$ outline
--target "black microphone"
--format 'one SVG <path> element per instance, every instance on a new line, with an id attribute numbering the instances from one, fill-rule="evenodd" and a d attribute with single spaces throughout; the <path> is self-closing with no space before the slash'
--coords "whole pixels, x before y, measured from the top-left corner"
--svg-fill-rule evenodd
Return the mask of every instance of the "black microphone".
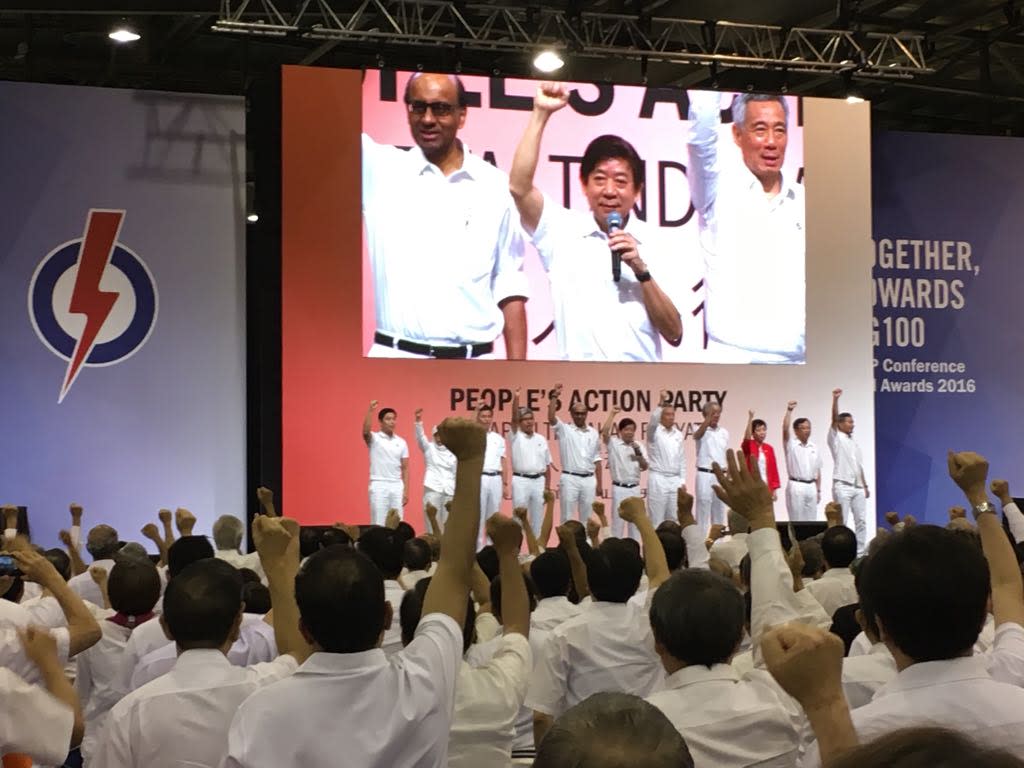
<path id="1" fill-rule="evenodd" d="M 623 224 L 621 215 L 616 210 L 607 215 L 606 220 L 606 227 L 608 235 L 612 235 L 616 232 L 621 230 Z M 616 283 L 620 281 L 621 273 L 621 256 L 619 252 L 611 250 L 612 279 Z"/>

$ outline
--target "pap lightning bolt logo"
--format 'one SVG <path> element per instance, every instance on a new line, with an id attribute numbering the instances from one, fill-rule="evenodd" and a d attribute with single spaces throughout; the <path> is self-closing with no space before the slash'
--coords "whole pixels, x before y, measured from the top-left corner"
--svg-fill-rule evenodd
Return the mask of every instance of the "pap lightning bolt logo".
<path id="1" fill-rule="evenodd" d="M 69 307 L 69 313 L 85 315 L 86 322 L 69 362 L 58 402 L 62 401 L 77 377 L 84 363 L 94 347 L 98 336 L 119 297 L 120 293 L 101 290 L 100 283 L 110 261 L 124 217 L 124 211 L 91 210 L 89 216 L 79 255 L 77 275 Z"/>

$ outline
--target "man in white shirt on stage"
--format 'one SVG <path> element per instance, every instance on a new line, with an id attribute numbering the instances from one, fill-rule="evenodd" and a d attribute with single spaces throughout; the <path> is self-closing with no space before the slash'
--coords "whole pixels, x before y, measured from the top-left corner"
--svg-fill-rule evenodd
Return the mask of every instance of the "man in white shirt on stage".
<path id="1" fill-rule="evenodd" d="M 667 389 L 660 393 L 658 407 L 652 411 L 648 427 L 647 440 L 649 455 L 648 496 L 648 514 L 655 527 L 666 520 L 674 520 L 676 516 L 678 490 L 686 486 L 686 463 L 683 444 L 685 433 L 675 424 L 675 408 L 671 400 L 671 394 Z"/>
<path id="2" fill-rule="evenodd" d="M 581 186 L 590 208 L 587 212 L 568 210 L 533 185 L 543 131 L 551 115 L 568 104 L 569 92 L 564 84 L 542 83 L 534 98 L 534 110 L 515 154 L 510 175 L 510 188 L 525 230 L 530 234 L 551 282 L 560 357 L 567 360 L 654 361 L 662 360 L 662 341 L 678 347 L 683 335 L 681 317 L 670 294 L 683 288 L 674 266 L 680 255 L 658 243 L 658 229 L 637 219 L 632 209 L 644 186 L 643 165 L 634 147 L 622 137 L 607 135 L 594 139 L 583 153 L 580 169 Z"/>
<path id="3" fill-rule="evenodd" d="M 842 506 L 844 523 L 855 530 L 859 554 L 863 553 L 867 546 L 866 501 L 870 496 L 870 490 L 865 477 L 861 449 L 853 439 L 854 419 L 850 413 L 839 411 L 839 400 L 842 394 L 842 389 L 834 389 L 832 395 L 832 422 L 828 437 L 828 445 L 834 462 L 833 475 L 833 499 Z"/>
<path id="4" fill-rule="evenodd" d="M 548 422 L 552 425 L 559 447 L 561 474 L 559 483 L 561 524 L 572 518 L 584 522 L 589 518 L 595 498 L 603 496 L 603 488 L 600 455 L 600 441 L 598 431 L 587 424 L 588 408 L 581 402 L 575 402 L 569 407 L 573 423 L 569 425 L 556 417 L 563 385 L 557 384 L 548 394 Z"/>
<path id="5" fill-rule="evenodd" d="M 492 430 L 493 420 L 493 407 L 484 404 L 477 409 L 477 421 L 487 431 L 486 450 L 481 486 L 481 538 L 486 541 L 485 525 L 488 518 L 499 511 L 503 497 L 510 497 L 507 470 L 506 443 L 502 435 Z"/>
<path id="6" fill-rule="evenodd" d="M 787 472 L 786 501 L 788 516 L 791 521 L 814 521 L 817 517 L 817 506 L 821 499 L 821 457 L 815 444 L 810 441 L 811 423 L 808 418 L 798 418 L 793 422 L 791 432 L 791 415 L 797 405 L 797 401 L 789 401 L 782 425 L 783 442 Z"/>
<path id="7" fill-rule="evenodd" d="M 623 522 L 619 514 L 619 506 L 626 498 L 643 496 L 640 487 L 641 473 L 649 468 L 649 464 L 642 443 L 636 440 L 636 424 L 633 419 L 625 418 L 618 423 L 616 436 L 611 434 L 615 418 L 620 412 L 619 407 L 614 407 L 608 416 L 601 430 L 601 438 L 606 447 L 608 459 L 608 465 L 612 483 L 611 531 L 613 537 L 630 537 L 638 540 L 638 534 L 633 527 Z"/>
<path id="8" fill-rule="evenodd" d="M 379 403 L 373 399 L 365 416 L 362 428 L 362 436 L 369 449 L 370 461 L 369 501 L 372 524 L 384 526 L 389 509 L 401 510 L 408 501 L 408 469 L 409 453 L 406 441 L 395 434 L 396 412 L 390 408 L 383 408 L 378 415 L 380 431 L 371 431 L 371 418 Z"/>
<path id="9" fill-rule="evenodd" d="M 724 524 L 727 510 L 725 503 L 714 493 L 715 477 L 711 466 L 715 463 L 725 467 L 729 438 L 729 431 L 719 425 L 722 409 L 721 404 L 708 402 L 702 409 L 704 420 L 698 429 L 693 434 L 696 444 L 697 462 L 696 489 L 696 518 L 703 536 L 707 536 L 711 524 Z"/>
<path id="10" fill-rule="evenodd" d="M 516 387 L 513 399 L 510 443 L 511 447 L 511 467 L 512 471 L 511 492 L 513 508 L 526 507 L 535 536 L 539 536 L 543 517 L 544 493 L 550 486 L 550 465 L 552 460 L 548 440 L 536 432 L 536 419 L 532 409 L 520 407 L 520 388 Z"/>
<path id="11" fill-rule="evenodd" d="M 374 291 L 377 329 L 369 356 L 467 359 L 491 356 L 495 339 L 503 333 L 507 359 L 525 359 L 527 336 L 525 305 L 529 289 L 523 270 L 523 242 L 505 174 L 466 148 L 457 135 L 467 119 L 467 97 L 459 77 L 435 74 L 413 74 L 404 93 L 411 136 L 416 146 L 408 151 L 377 143 L 364 133 L 362 140 L 362 203 Z"/>
<path id="12" fill-rule="evenodd" d="M 688 178 L 692 203 L 698 214 L 700 238 L 705 257 L 705 322 L 709 348 L 720 362 L 792 363 L 805 361 L 805 219 L 803 186 L 782 173 L 787 148 L 790 114 L 785 98 L 778 95 L 739 93 L 732 103 L 732 138 L 742 154 L 744 168 L 730 174 L 720 155 L 721 93 L 689 91 Z M 751 307 L 761 306 L 765 296 L 788 297 L 752 320 Z"/>
<path id="13" fill-rule="evenodd" d="M 415 410 L 415 427 L 417 442 L 424 455 L 425 464 L 423 501 L 424 513 L 424 531 L 430 531 L 429 520 L 426 520 L 426 509 L 429 504 L 437 510 L 438 519 L 442 526 L 447 517 L 446 504 L 451 501 L 454 492 L 455 470 L 456 458 L 437 437 L 436 426 L 431 438 L 427 438 L 422 420 L 423 408 Z"/>

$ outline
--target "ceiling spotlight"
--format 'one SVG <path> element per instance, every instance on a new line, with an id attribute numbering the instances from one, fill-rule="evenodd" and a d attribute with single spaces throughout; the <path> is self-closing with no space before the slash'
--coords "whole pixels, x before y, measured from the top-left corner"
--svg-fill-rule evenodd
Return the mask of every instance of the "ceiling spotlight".
<path id="1" fill-rule="evenodd" d="M 259 221 L 259 217 L 257 213 L 249 213 L 246 218 L 249 223 L 256 223 Z"/>
<path id="2" fill-rule="evenodd" d="M 866 100 L 862 97 L 857 95 L 852 94 L 847 96 L 845 100 L 849 104 L 855 104 L 862 103 Z"/>
<path id="3" fill-rule="evenodd" d="M 116 26 L 108 33 L 108 37 L 112 40 L 118 43 L 130 43 L 140 40 L 141 36 L 134 28 L 127 24 L 121 23 Z"/>
<path id="4" fill-rule="evenodd" d="M 533 61 L 534 68 L 541 72 L 548 73 L 555 72 L 563 67 L 564 61 L 558 53 L 552 50 L 548 49 L 537 54 Z"/>

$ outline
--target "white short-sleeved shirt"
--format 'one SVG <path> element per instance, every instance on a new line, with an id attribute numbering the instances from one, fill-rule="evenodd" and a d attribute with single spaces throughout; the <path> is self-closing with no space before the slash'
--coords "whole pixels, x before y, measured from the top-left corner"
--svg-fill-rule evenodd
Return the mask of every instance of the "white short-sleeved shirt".
<path id="1" fill-rule="evenodd" d="M 746 768 L 750 766 L 769 768 L 791 768 L 795 763 L 799 752 L 801 712 L 789 696 L 781 695 L 776 687 L 757 678 L 743 679 L 729 664 L 716 664 L 709 668 L 700 664 L 685 667 L 666 678 L 666 689 L 648 697 L 647 701 L 662 711 L 685 739 L 695 765 L 719 768 Z"/>
<path id="2" fill-rule="evenodd" d="M 10 669 L 0 667 L 0 699 L 4 703 L 0 710 L 0 754 L 15 753 L 24 754 L 40 765 L 62 765 L 69 751 L 74 723 L 74 711 L 43 688 L 29 683 Z"/>
<path id="3" fill-rule="evenodd" d="M 650 455 L 650 470 L 661 474 L 672 475 L 681 475 L 685 478 L 686 470 L 684 448 L 684 432 L 674 425 L 668 430 L 659 423 L 663 407 L 659 406 L 652 411 L 647 432 L 647 439 Z"/>
<path id="4" fill-rule="evenodd" d="M 513 633 L 497 637 L 487 643 L 487 658 L 478 658 L 478 665 L 463 661 L 460 667 L 456 690 L 454 714 L 449 739 L 448 768 L 508 768 L 513 744 L 514 726 L 522 708 L 532 666 L 531 645 L 523 635 Z"/>
<path id="5" fill-rule="evenodd" d="M 248 697 L 262 687 L 285 678 L 299 668 L 295 658 L 289 655 L 279 657 L 276 661 L 243 668 L 232 665 L 219 650 L 188 650 L 180 655 L 171 671 L 126 696 L 111 709 L 106 726 L 98 737 L 94 765 L 148 768 L 173 768 L 184 765 L 200 768 L 218 768 L 227 753 L 227 732 L 238 708 Z"/>
<path id="6" fill-rule="evenodd" d="M 538 630 L 548 632 L 566 621 L 579 615 L 582 611 L 581 607 L 574 604 L 566 597 L 557 596 L 541 599 L 538 603 L 536 608 L 531 615 L 531 630 Z"/>
<path id="7" fill-rule="evenodd" d="M 375 142 L 364 134 L 362 138 L 363 162 L 362 203 L 374 291 L 377 328 L 393 336 L 438 345 L 492 342 L 504 329 L 504 315 L 498 304 L 511 297 L 529 297 L 528 283 L 523 270 L 524 247 L 519 218 L 508 190 L 508 177 L 494 166 L 466 150 L 462 167 L 447 177 L 438 167 L 430 163 L 417 146 L 407 151 Z"/>
<path id="8" fill-rule="evenodd" d="M 228 734 L 229 752 L 223 768 L 278 768 L 283 765 L 300 765 L 304 768 L 334 768 L 342 755 L 345 763 L 363 768 L 443 768 L 446 764 L 457 681 L 462 662 L 463 628 L 445 614 L 430 614 L 422 618 L 412 643 L 389 658 L 380 649 L 348 654 L 314 653 L 291 677 L 249 698 L 238 711 Z"/>
<path id="9" fill-rule="evenodd" d="M 422 421 L 416 421 L 415 426 L 417 442 L 424 455 L 425 466 L 424 477 L 424 487 L 450 496 L 454 494 L 454 489 L 457 460 L 454 454 L 445 447 L 427 438 Z"/>
<path id="10" fill-rule="evenodd" d="M 506 447 L 504 438 L 498 433 L 492 430 L 488 430 L 486 437 L 485 457 L 483 467 L 483 472 L 501 472 L 501 460 L 506 456 Z"/>
<path id="11" fill-rule="evenodd" d="M 820 579 L 809 581 L 805 584 L 805 589 L 817 600 L 828 615 L 832 616 L 838 608 L 858 602 L 859 598 L 856 590 L 854 575 L 848 568 L 828 568 Z"/>
<path id="12" fill-rule="evenodd" d="M 792 436 L 785 446 L 785 451 L 787 474 L 789 478 L 801 480 L 816 480 L 820 472 L 822 461 L 816 445 L 810 439 L 805 443 Z"/>
<path id="13" fill-rule="evenodd" d="M 75 656 L 76 667 L 75 686 L 81 703 L 85 725 L 85 732 L 81 747 L 83 758 L 90 759 L 94 752 L 96 739 L 106 722 L 109 711 L 121 697 L 118 682 L 120 670 L 120 658 L 132 629 L 104 619 L 99 622 L 102 634 L 98 643 Z M 106 610 L 108 617 L 114 615 L 114 611 Z"/>
<path id="14" fill-rule="evenodd" d="M 40 683 L 42 678 L 38 669 L 25 653 L 15 628 L 0 628 L 0 668 L 5 668 L 31 684 Z M 56 628 L 48 631 L 56 639 L 58 660 L 62 666 L 66 665 L 69 657 L 70 635 L 66 628 Z"/>
<path id="15" fill-rule="evenodd" d="M 68 579 L 67 583 L 70 588 L 83 599 L 101 608 L 104 606 L 102 594 L 99 587 L 92 578 L 88 571 Z M 108 574 L 114 565 L 114 559 L 102 559 L 93 562 L 90 567 L 95 566 L 105 569 Z"/>
<path id="16" fill-rule="evenodd" d="M 371 433 L 371 442 L 369 446 L 370 462 L 370 480 L 393 481 L 402 481 L 401 461 L 410 457 L 406 441 L 396 434 L 389 436 L 380 431 Z"/>
<path id="17" fill-rule="evenodd" d="M 697 464 L 698 468 L 711 469 L 713 463 L 717 462 L 721 466 L 726 467 L 726 454 L 730 438 L 728 430 L 721 426 L 715 427 L 708 426 L 701 438 L 696 438 Z"/>
<path id="18" fill-rule="evenodd" d="M 512 472 L 527 474 L 543 474 L 551 463 L 551 455 L 548 440 L 537 432 L 527 436 L 521 429 L 512 433 L 510 438 L 511 450 Z"/>
<path id="19" fill-rule="evenodd" d="M 25 628 L 31 622 L 32 617 L 29 611 L 21 604 L 15 603 L 5 599 L 0 598 L 0 627 L 21 628 Z"/>
<path id="20" fill-rule="evenodd" d="M 592 473 L 596 470 L 594 466 L 600 457 L 600 437 L 597 430 L 588 425 L 582 429 L 578 428 L 575 424 L 556 419 L 554 427 L 554 433 L 558 443 L 562 471 L 574 472 L 583 474 Z"/>
<path id="21" fill-rule="evenodd" d="M 662 339 L 647 312 L 643 299 L 643 287 L 628 266 L 622 267 L 620 282 L 613 282 L 611 274 L 611 255 L 607 236 L 599 227 L 592 212 L 568 210 L 545 195 L 542 213 L 532 239 L 550 278 L 560 358 L 565 360 L 658 361 L 662 359 Z M 638 250 L 652 277 L 667 295 L 677 292 L 680 284 L 670 257 L 671 251 L 658 242 L 657 230 L 638 219 L 635 214 L 629 216 L 622 230 L 636 238 Z"/>
<path id="22" fill-rule="evenodd" d="M 646 460 L 646 451 L 642 443 L 636 440 L 628 444 L 617 436 L 610 436 L 607 449 L 608 453 L 608 464 L 611 477 L 614 483 L 629 484 L 639 484 L 642 470 L 636 453 L 637 449 Z"/>
<path id="23" fill-rule="evenodd" d="M 828 437 L 828 444 L 834 463 L 833 480 L 862 487 L 863 461 L 860 448 L 851 435 L 844 433 L 834 427 L 829 430 Z"/>
<path id="24" fill-rule="evenodd" d="M 581 614 L 564 622 L 551 631 L 540 659 L 536 661 L 525 704 L 535 710 L 556 717 L 596 692 L 623 692 L 645 697 L 663 688 L 665 675 L 660 660 L 654 650 L 654 643 L 645 607 L 631 602 L 623 604 L 593 601 Z"/>

